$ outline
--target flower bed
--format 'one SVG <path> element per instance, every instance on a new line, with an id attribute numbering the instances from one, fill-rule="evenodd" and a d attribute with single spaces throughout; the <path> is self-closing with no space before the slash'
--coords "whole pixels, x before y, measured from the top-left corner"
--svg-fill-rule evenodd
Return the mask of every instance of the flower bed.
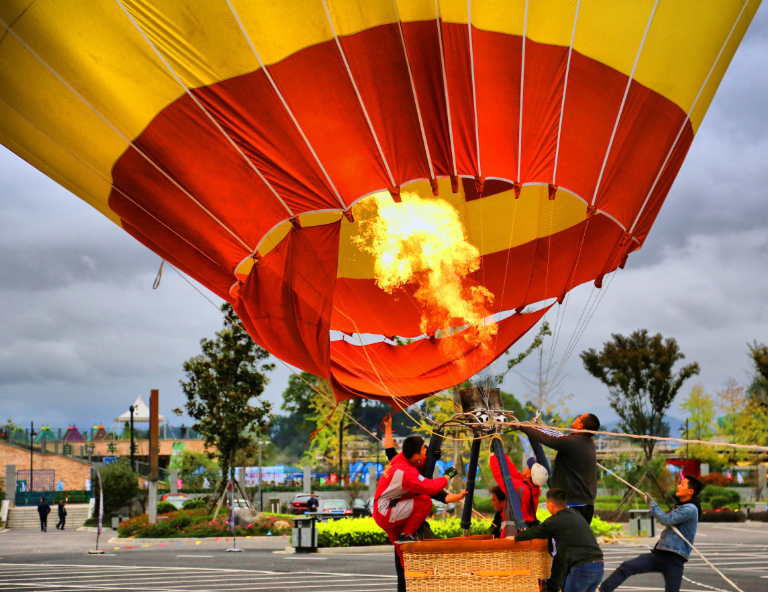
<path id="1" fill-rule="evenodd" d="M 215 521 L 207 513 L 205 508 L 182 510 L 162 515 L 166 518 L 153 524 L 148 523 L 148 518 L 146 514 L 133 518 L 121 524 L 118 528 L 118 533 L 121 538 L 127 537 L 148 538 L 168 538 L 197 537 L 204 538 L 226 536 L 231 536 L 227 514 L 221 512 Z M 257 523 L 241 527 L 237 527 L 235 532 L 236 536 L 254 536 L 290 534 L 292 526 L 292 516 L 263 513 Z"/>
<path id="2" fill-rule="evenodd" d="M 747 518 L 746 513 L 747 512 L 735 511 L 728 509 L 719 510 L 704 511 L 699 521 L 700 522 L 745 522 Z"/>

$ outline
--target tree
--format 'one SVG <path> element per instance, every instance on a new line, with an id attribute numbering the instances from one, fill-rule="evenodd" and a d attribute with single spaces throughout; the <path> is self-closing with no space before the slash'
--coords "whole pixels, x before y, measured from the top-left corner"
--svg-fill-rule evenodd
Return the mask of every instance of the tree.
<path id="1" fill-rule="evenodd" d="M 202 488 L 206 479 L 211 483 L 217 483 L 221 477 L 221 473 L 218 464 L 204 453 L 185 450 L 179 454 L 176 465 L 179 470 L 179 475 L 183 482 L 185 487 L 194 488 Z"/>
<path id="2" fill-rule="evenodd" d="M 763 344 L 759 344 L 755 341 L 752 345 L 748 345 L 750 352 L 750 356 L 755 366 L 755 372 L 752 376 L 752 382 L 747 390 L 748 395 L 751 400 L 756 400 L 761 403 L 768 405 L 768 347 Z"/>
<path id="3" fill-rule="evenodd" d="M 238 450 L 249 455 L 255 448 L 254 439 L 270 426 L 271 402 L 259 401 L 253 406 L 250 401 L 260 396 L 269 380 L 265 373 L 274 369 L 274 364 L 261 363 L 269 357 L 269 353 L 257 345 L 244 330 L 230 304 L 226 303 L 220 307 L 225 316 L 223 330 L 217 333 L 215 339 L 201 339 L 202 354 L 188 359 L 183 366 L 187 379 L 179 382 L 187 399 L 185 406 L 187 414 L 196 421 L 193 427 L 202 437 L 210 458 L 218 456 L 223 478 L 218 485 L 218 493 L 222 493 Z M 173 411 L 180 415 L 183 410 L 177 409 Z"/>
<path id="4" fill-rule="evenodd" d="M 728 438 L 733 438 L 735 435 L 737 418 L 747 404 L 747 398 L 743 387 L 739 387 L 737 382 L 733 378 L 729 378 L 725 384 L 725 388 L 716 392 L 718 399 L 718 406 L 720 410 L 724 415 L 718 422 L 718 428 L 723 435 Z"/>
<path id="5" fill-rule="evenodd" d="M 703 385 L 697 385 L 692 388 L 690 393 L 683 401 L 681 408 L 687 412 L 690 424 L 689 427 L 689 435 L 691 439 L 704 440 L 708 440 L 714 436 L 714 422 L 716 414 L 714 399 L 705 393 Z"/>
<path id="6" fill-rule="evenodd" d="M 129 461 L 120 458 L 117 462 L 111 463 L 99 469 L 104 490 L 104 514 L 112 513 L 127 505 L 140 493 L 137 476 L 131 468 Z M 95 502 L 94 516 L 98 516 L 100 499 L 99 493 L 100 489 L 99 477 L 95 475 L 92 481 L 92 490 Z"/>
<path id="7" fill-rule="evenodd" d="M 683 367 L 677 372 L 672 372 L 676 362 L 685 358 L 674 338 L 665 339 L 661 334 L 649 335 L 646 329 L 633 332 L 629 337 L 614 333 L 611 341 L 605 343 L 603 349 L 599 354 L 592 348 L 579 354 L 586 370 L 608 387 L 610 404 L 620 418 L 620 428 L 628 433 L 661 436 L 669 433 L 669 426 L 662 419 L 685 381 L 701 371 L 696 362 Z M 647 461 L 652 458 L 655 445 L 655 440 L 641 440 Z"/>

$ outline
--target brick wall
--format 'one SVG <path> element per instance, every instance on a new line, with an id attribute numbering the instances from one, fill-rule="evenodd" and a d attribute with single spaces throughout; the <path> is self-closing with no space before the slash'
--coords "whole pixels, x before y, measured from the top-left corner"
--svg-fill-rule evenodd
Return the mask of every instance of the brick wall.
<path id="1" fill-rule="evenodd" d="M 86 462 L 57 455 L 50 454 L 42 455 L 35 452 L 33 460 L 33 469 L 51 469 L 55 470 L 56 485 L 61 479 L 65 490 L 80 490 L 85 489 L 86 479 L 90 479 L 91 473 L 91 466 Z M 29 469 L 30 463 L 30 452 L 26 450 L 0 442 L 0 474 L 5 475 L 5 465 L 16 465 L 17 470 Z"/>

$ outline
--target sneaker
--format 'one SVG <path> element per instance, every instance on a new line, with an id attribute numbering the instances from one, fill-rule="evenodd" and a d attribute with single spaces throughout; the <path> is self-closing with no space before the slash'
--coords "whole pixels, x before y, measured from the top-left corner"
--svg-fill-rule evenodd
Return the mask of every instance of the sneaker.
<path id="1" fill-rule="evenodd" d="M 418 542 L 419 539 L 416 536 L 412 535 L 402 534 L 396 539 L 395 544 L 402 544 L 414 542 Z"/>

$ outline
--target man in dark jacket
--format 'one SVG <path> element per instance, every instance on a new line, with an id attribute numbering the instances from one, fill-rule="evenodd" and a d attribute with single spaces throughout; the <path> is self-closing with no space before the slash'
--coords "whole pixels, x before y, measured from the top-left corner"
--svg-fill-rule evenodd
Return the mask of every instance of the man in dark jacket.
<path id="1" fill-rule="evenodd" d="M 48 515 L 51 511 L 51 507 L 45 500 L 42 496 L 40 502 L 37 508 L 39 514 L 42 532 L 47 532 L 47 519 Z"/>
<path id="2" fill-rule="evenodd" d="M 601 592 L 611 592 L 632 575 L 648 573 L 662 573 L 665 581 L 665 592 L 679 592 L 682 582 L 684 565 L 690 556 L 691 548 L 672 528 L 674 525 L 688 542 L 693 543 L 701 510 L 696 498 L 702 489 L 702 483 L 696 478 L 687 474 L 679 485 L 676 494 L 680 502 L 668 513 L 663 512 L 652 498 L 646 494 L 645 499 L 655 519 L 666 527 L 651 553 L 641 555 L 634 559 L 623 562 L 600 586 Z"/>
<path id="3" fill-rule="evenodd" d="M 315 496 L 314 492 L 310 492 L 310 497 L 307 501 L 307 510 L 310 512 L 316 512 L 318 508 L 319 504 L 319 500 Z"/>
<path id="4" fill-rule="evenodd" d="M 565 568 L 567 576 L 563 592 L 595 592 L 602 579 L 604 571 L 603 554 L 590 527 L 577 511 L 567 505 L 565 492 L 558 488 L 550 488 L 547 493 L 546 500 L 548 510 L 552 515 L 542 523 L 517 533 L 514 540 L 521 541 L 536 539 L 555 539 L 557 554 Z"/>
<path id="5" fill-rule="evenodd" d="M 592 434 L 578 432 L 567 435 L 552 429 L 525 426 L 521 426 L 520 430 L 534 440 L 557 451 L 551 478 L 550 485 L 565 491 L 569 507 L 583 516 L 587 524 L 591 524 L 594 511 L 594 505 L 597 489 L 597 471 L 596 448 Z M 554 556 L 550 578 L 546 581 L 545 592 L 555 592 L 564 586 L 566 572 L 559 553 Z M 599 418 L 592 414 L 584 414 L 577 417 L 572 424 L 573 429 L 597 431 L 600 426 Z"/>
<path id="6" fill-rule="evenodd" d="M 57 524 L 55 528 L 63 530 L 65 529 L 65 524 L 67 512 L 66 508 L 63 500 L 59 500 L 58 505 L 58 516 L 59 520 Z"/>

